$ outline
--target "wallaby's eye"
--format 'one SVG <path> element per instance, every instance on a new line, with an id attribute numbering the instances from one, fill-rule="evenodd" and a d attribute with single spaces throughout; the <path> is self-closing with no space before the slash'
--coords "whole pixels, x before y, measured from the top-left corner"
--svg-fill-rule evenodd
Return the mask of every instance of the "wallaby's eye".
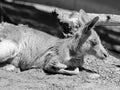
<path id="1" fill-rule="evenodd" d="M 78 25 L 73 26 L 76 28 L 77 28 L 81 27 Z"/>
<path id="2" fill-rule="evenodd" d="M 90 41 L 91 45 L 92 46 L 96 46 L 97 44 L 97 42 L 95 41 Z"/>

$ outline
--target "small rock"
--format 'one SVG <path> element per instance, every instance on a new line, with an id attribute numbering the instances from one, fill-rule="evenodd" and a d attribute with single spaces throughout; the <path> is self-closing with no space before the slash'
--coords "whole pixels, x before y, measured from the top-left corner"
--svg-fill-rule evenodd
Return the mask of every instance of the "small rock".
<path id="1" fill-rule="evenodd" d="M 91 79 L 97 79 L 101 76 L 99 74 L 93 73 L 95 74 L 90 74 L 89 77 Z"/>

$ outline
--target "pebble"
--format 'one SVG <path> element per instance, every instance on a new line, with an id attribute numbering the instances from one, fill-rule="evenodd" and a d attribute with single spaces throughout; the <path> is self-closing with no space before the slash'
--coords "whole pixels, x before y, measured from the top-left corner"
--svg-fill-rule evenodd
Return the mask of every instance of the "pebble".
<path id="1" fill-rule="evenodd" d="M 97 79 L 101 76 L 100 75 L 95 73 L 96 74 L 90 74 L 89 77 L 91 79 Z"/>

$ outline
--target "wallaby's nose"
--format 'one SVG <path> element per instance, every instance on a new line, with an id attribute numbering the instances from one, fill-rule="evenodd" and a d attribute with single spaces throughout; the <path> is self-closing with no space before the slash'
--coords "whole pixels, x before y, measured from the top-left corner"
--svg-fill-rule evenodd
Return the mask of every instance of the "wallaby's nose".
<path id="1" fill-rule="evenodd" d="M 109 55 L 104 53 L 104 57 L 107 58 L 108 56 Z"/>
<path id="2" fill-rule="evenodd" d="M 108 53 L 103 53 L 103 59 L 107 58 L 108 57 Z"/>

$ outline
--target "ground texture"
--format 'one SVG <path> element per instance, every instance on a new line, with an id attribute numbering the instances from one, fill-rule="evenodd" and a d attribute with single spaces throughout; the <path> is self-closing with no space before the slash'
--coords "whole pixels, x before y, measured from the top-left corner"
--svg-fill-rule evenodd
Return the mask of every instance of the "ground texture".
<path id="1" fill-rule="evenodd" d="M 79 75 L 73 75 L 73 76 L 57 74 L 53 75 L 47 74 L 42 71 L 42 69 L 33 69 L 22 72 L 11 72 L 0 69 L 0 90 L 120 90 L 120 70 L 119 66 L 120 64 L 120 60 L 113 57 L 114 56 L 109 56 L 107 59 L 103 60 L 96 59 L 95 57 L 91 56 L 86 56 L 84 65 L 82 66 L 87 70 L 84 70 L 80 71 Z M 94 74 L 94 73 L 98 73 L 99 74 Z"/>

